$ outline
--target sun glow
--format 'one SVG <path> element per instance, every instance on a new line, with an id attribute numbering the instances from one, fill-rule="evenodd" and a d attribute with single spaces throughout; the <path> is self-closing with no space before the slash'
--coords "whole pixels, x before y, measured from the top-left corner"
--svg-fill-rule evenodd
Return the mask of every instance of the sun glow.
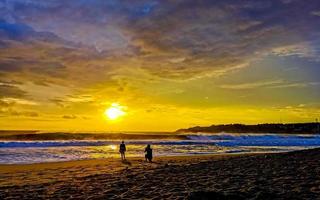
<path id="1" fill-rule="evenodd" d="M 107 118 L 111 120 L 115 120 L 122 116 L 126 114 L 123 109 L 123 106 L 118 105 L 120 104 L 114 103 L 110 107 L 105 110 L 105 113 L 104 113 Z"/>

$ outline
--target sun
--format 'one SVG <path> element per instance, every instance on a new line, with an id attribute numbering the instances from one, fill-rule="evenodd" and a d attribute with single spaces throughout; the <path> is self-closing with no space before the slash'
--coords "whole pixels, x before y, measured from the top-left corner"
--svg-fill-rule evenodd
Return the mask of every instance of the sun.
<path id="1" fill-rule="evenodd" d="M 104 113 L 107 118 L 111 120 L 115 120 L 122 116 L 126 114 L 124 110 L 123 111 L 123 106 L 118 105 L 120 104 L 114 103 L 110 105 L 110 107 L 106 109 Z"/>

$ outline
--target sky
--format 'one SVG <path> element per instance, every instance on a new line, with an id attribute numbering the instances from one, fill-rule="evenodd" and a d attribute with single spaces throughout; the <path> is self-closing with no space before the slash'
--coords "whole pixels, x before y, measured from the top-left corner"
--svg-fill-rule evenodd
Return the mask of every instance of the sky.
<path id="1" fill-rule="evenodd" d="M 119 0 L 0 0 L 0 129 L 21 129 L 87 131 L 173 131 L 180 128 L 215 124 L 238 123 L 252 124 L 267 123 L 311 122 L 320 117 L 320 1 L 316 0 L 131 0 L 124 1 Z M 115 106 L 122 115 L 116 119 L 107 118 L 105 110 Z"/>

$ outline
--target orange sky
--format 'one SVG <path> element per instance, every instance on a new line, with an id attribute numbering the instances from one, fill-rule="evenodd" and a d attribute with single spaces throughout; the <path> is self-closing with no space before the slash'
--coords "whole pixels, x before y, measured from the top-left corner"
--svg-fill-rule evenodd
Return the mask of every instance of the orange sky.
<path id="1" fill-rule="evenodd" d="M 302 1 L 275 1 L 271 0 L 247 1 L 240 4 L 223 1 L 132 1 L 128 2 L 122 1 L 42 1 L 30 0 L 28 1 L 7 1 L 1 4 L 0 21 L 0 129 L 26 129 L 82 131 L 171 131 L 192 126 L 226 123 L 244 123 L 248 124 L 280 122 L 309 122 L 319 118 L 320 110 L 319 48 L 320 22 L 320 1 L 312 0 L 307 4 Z M 104 113 L 113 104 L 118 104 L 122 115 L 111 121 Z"/>

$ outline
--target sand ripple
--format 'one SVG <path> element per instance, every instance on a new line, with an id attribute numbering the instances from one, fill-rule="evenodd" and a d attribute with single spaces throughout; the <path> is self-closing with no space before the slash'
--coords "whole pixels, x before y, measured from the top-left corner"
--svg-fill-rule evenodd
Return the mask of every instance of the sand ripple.
<path id="1" fill-rule="evenodd" d="M 253 199 L 320 199 L 320 149 L 288 153 L 227 156 L 180 157 L 158 158 L 154 164 L 146 163 L 140 159 L 136 158 L 127 163 L 122 163 L 115 159 L 103 160 L 81 161 L 65 163 L 29 165 L 23 169 L 19 166 L 10 167 L 0 166 L 0 199 L 131 199 Z"/>

